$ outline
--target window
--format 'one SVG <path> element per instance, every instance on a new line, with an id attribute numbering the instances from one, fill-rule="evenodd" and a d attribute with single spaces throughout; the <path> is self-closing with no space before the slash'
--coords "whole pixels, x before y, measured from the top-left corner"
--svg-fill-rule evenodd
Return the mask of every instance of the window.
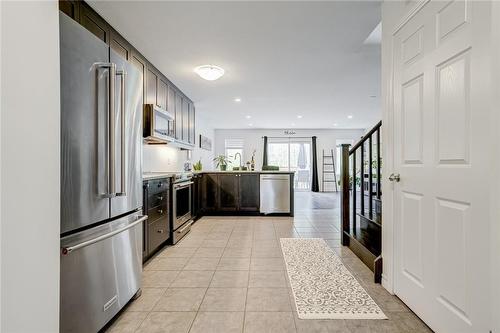
<path id="1" fill-rule="evenodd" d="M 310 140 L 302 140 L 290 138 L 276 138 L 268 140 L 268 165 L 279 166 L 280 170 L 285 170 L 295 172 L 294 183 L 294 188 L 297 190 L 310 190 L 311 176 L 311 144 Z"/>
<path id="2" fill-rule="evenodd" d="M 239 166 L 240 164 L 240 156 L 236 157 L 236 154 L 240 153 L 241 157 L 241 162 L 242 166 L 245 163 L 243 159 L 243 151 L 244 143 L 243 139 L 226 139 L 225 142 L 225 155 L 228 159 L 228 169 L 231 169 L 232 167 Z"/>

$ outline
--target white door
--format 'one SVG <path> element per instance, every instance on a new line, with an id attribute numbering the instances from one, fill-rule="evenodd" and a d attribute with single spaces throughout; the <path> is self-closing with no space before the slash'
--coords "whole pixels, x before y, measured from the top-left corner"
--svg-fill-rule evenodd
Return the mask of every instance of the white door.
<path id="1" fill-rule="evenodd" d="M 485 148 L 489 138 L 489 96 L 486 88 L 489 78 L 488 40 L 490 33 L 490 3 L 473 1 L 429 1 L 393 35 L 394 167 L 401 178 L 400 182 L 394 181 L 394 238 L 395 266 L 394 285 L 396 294 L 436 332 L 456 333 L 463 332 L 489 332 L 489 236 L 488 168 L 490 150 Z"/>

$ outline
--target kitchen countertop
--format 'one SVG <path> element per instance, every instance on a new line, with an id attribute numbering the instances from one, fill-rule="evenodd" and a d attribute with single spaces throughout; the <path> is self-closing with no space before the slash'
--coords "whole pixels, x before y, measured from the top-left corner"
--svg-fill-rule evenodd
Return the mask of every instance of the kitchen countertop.
<path id="1" fill-rule="evenodd" d="M 225 174 L 238 173 L 261 174 L 265 173 L 276 174 L 292 174 L 295 172 L 289 171 L 276 171 L 268 170 L 260 171 L 256 170 L 254 171 L 250 171 L 242 170 L 244 171 L 234 170 L 221 171 L 219 170 L 214 170 L 212 171 L 199 171 L 193 172 L 198 174 L 203 173 L 221 173 Z"/>
<path id="2" fill-rule="evenodd" d="M 199 174 L 208 173 L 215 174 L 213 173 L 222 174 L 247 173 L 250 174 L 292 174 L 295 172 L 287 171 L 274 171 L 270 170 L 258 171 L 259 170 L 251 171 L 236 171 L 230 170 L 226 171 L 214 170 L 206 170 L 202 171 L 193 171 L 194 174 Z M 143 173 L 142 180 L 152 180 L 156 179 L 167 178 L 175 176 L 176 172 L 147 172 Z"/>
<path id="3" fill-rule="evenodd" d="M 173 177 L 176 174 L 172 172 L 146 172 L 148 173 L 143 173 L 142 178 L 144 180 L 151 180 L 156 179 Z"/>

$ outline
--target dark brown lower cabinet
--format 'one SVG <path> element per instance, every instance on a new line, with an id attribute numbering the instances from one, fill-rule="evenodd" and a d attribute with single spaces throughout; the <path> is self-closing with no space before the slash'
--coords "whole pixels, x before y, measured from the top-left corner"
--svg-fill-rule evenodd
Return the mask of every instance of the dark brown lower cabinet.
<path id="1" fill-rule="evenodd" d="M 201 209 L 203 213 L 212 213 L 217 211 L 218 201 L 217 195 L 218 191 L 218 183 L 217 174 L 201 174 Z"/>
<path id="2" fill-rule="evenodd" d="M 150 180 L 143 183 L 144 192 L 143 193 L 143 212 L 148 215 L 148 219 L 145 223 L 143 230 L 143 261 L 148 258 L 169 239 L 170 233 L 169 199 L 170 183 L 170 179 L 166 178 L 164 179 Z"/>
<path id="3" fill-rule="evenodd" d="M 207 173 L 201 175 L 202 179 L 200 189 L 201 193 L 200 197 L 201 203 L 201 214 L 236 212 L 259 212 L 260 196 L 260 179 L 259 174 L 248 174 L 230 173 L 226 174 L 218 173 Z"/>
<path id="4" fill-rule="evenodd" d="M 239 182 L 238 201 L 238 208 L 240 211 L 255 212 L 259 212 L 260 208 L 260 174 L 241 174 L 238 178 Z"/>
<path id="5" fill-rule="evenodd" d="M 239 185 L 238 187 L 239 174 L 218 174 L 218 211 L 224 212 L 231 211 L 237 211 L 238 209 Z"/>
<path id="6" fill-rule="evenodd" d="M 192 180 L 193 180 L 192 191 L 192 216 L 195 220 L 202 215 L 201 210 L 201 201 L 202 203 L 201 196 L 201 189 L 202 175 L 200 174 L 194 174 Z"/>

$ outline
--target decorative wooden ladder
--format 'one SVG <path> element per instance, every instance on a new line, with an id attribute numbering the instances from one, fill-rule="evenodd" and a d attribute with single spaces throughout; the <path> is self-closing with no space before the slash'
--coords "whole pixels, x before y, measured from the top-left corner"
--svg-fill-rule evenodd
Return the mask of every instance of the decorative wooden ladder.
<path id="1" fill-rule="evenodd" d="M 374 281 L 380 284 L 382 273 L 381 242 L 382 238 L 382 215 L 381 166 L 382 162 L 381 155 L 381 145 L 380 134 L 382 122 L 380 121 L 355 144 L 351 147 L 347 144 L 341 144 L 341 217 L 342 221 L 341 230 L 342 244 L 350 248 L 374 273 Z"/>
<path id="2" fill-rule="evenodd" d="M 322 161 L 323 165 L 322 170 L 322 192 L 333 192 L 333 190 L 327 190 L 326 185 L 330 183 L 334 183 L 335 188 L 335 192 L 338 192 L 336 169 L 334 153 L 334 149 L 330 149 L 331 155 L 326 155 L 324 148 L 322 151 Z M 329 175 L 333 174 L 333 180 Z"/>

